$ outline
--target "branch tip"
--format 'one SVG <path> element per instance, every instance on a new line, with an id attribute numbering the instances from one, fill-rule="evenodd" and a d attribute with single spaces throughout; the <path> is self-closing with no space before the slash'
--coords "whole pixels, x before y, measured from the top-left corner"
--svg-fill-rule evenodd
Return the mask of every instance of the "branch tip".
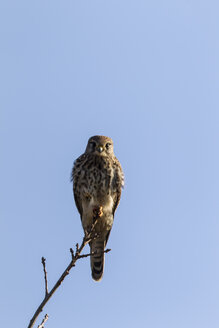
<path id="1" fill-rule="evenodd" d="M 74 259 L 74 252 L 72 248 L 70 248 L 70 252 L 72 257 L 72 262 Z"/>
<path id="2" fill-rule="evenodd" d="M 46 264 L 46 260 L 43 256 L 41 260 L 41 261 L 43 265 L 44 276 L 45 286 L 45 298 L 48 294 L 48 282 L 47 277 Z"/>
<path id="3" fill-rule="evenodd" d="M 46 321 L 47 321 L 49 317 L 47 313 L 39 326 L 38 324 L 38 328 L 44 328 L 44 325 Z"/>

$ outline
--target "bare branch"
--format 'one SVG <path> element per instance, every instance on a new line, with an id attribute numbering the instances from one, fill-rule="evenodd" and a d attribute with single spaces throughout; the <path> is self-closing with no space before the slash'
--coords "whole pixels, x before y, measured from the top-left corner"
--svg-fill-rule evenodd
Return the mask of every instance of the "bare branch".
<path id="1" fill-rule="evenodd" d="M 35 322 L 39 315 L 43 310 L 44 307 L 49 300 L 61 284 L 70 271 L 75 265 L 75 264 L 78 259 L 94 255 L 92 253 L 81 255 L 81 253 L 86 245 L 92 240 L 96 238 L 97 234 L 94 233 L 94 229 L 97 222 L 100 217 L 98 213 L 94 218 L 93 224 L 89 232 L 86 232 L 84 237 L 80 246 L 76 243 L 76 248 L 75 255 L 72 247 L 70 250 L 72 259 L 71 260 L 71 261 L 58 280 L 50 291 L 48 291 L 47 276 L 46 268 L 45 263 L 45 258 L 42 258 L 42 262 L 44 270 L 45 288 L 45 296 L 41 303 L 38 307 L 30 321 L 28 328 L 32 328 L 34 326 Z M 43 328 L 43 326 L 47 319 L 47 314 L 39 327 L 39 328 Z M 106 253 L 110 251 L 110 249 L 108 249 L 103 252 Z"/>
<path id="2" fill-rule="evenodd" d="M 45 286 L 45 297 L 48 293 L 48 284 L 47 277 L 46 264 L 46 260 L 43 256 L 41 260 L 41 261 L 43 265 L 44 274 Z"/>

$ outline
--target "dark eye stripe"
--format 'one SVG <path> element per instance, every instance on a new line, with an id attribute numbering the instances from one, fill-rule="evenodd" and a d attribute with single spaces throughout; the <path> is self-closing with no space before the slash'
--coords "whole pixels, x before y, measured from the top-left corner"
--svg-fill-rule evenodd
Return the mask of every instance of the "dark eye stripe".
<path id="1" fill-rule="evenodd" d="M 97 145 L 96 144 L 94 141 L 90 141 L 89 143 L 93 148 Z"/>

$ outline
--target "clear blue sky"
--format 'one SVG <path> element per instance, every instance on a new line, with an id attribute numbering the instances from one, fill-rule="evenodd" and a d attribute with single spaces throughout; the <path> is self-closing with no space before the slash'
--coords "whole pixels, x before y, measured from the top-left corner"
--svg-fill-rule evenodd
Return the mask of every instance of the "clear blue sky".
<path id="1" fill-rule="evenodd" d="M 0 3 L 0 88 L 1 186 L 0 190 L 1 204 L 1 302 L 0 326 L 6 328 L 26 326 L 44 294 L 41 256 L 46 257 L 50 288 L 70 261 L 69 248 L 81 240 L 83 235 L 79 217 L 73 200 L 70 174 L 73 162 L 84 151 L 88 138 L 96 133 L 113 137 L 116 154 L 124 168 L 126 184 L 108 245 L 113 251 L 106 256 L 104 279 L 98 284 L 91 280 L 89 259 L 81 260 L 46 307 L 44 313 L 51 315 L 45 328 L 86 327 L 210 328 L 219 327 L 219 242 L 219 201 L 219 155 L 218 151 L 219 131 L 219 39 L 219 1 L 160 0 L 150 1 L 44 0 L 8 0 Z"/>

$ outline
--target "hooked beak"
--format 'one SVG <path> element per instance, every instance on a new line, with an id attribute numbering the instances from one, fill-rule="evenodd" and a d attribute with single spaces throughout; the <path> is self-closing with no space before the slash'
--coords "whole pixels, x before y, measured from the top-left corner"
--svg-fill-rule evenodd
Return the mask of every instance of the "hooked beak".
<path id="1" fill-rule="evenodd" d="M 97 150 L 100 154 L 103 150 L 103 147 L 99 146 L 101 147 L 97 147 Z"/>

